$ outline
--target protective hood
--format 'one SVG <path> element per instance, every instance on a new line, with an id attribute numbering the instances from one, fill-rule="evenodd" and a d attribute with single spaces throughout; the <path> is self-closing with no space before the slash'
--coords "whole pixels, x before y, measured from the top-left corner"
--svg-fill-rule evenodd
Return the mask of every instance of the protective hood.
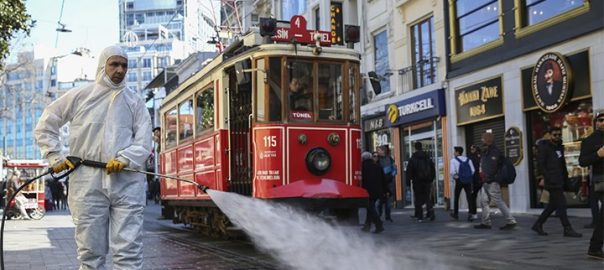
<path id="1" fill-rule="evenodd" d="M 107 62 L 110 57 L 115 56 L 121 56 L 127 60 L 128 58 L 126 54 L 120 47 L 114 46 L 109 46 L 102 51 L 100 55 L 96 75 L 96 83 L 109 88 L 113 90 L 121 89 L 125 87 L 125 78 L 118 84 L 113 83 L 105 71 L 105 67 Z"/>

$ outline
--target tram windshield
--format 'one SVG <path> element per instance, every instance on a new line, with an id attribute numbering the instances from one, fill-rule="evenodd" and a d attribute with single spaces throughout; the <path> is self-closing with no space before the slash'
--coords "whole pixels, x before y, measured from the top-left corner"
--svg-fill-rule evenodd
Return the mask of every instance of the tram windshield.
<path id="1" fill-rule="evenodd" d="M 256 73 L 263 78 L 258 78 L 256 116 L 258 122 L 275 121 L 282 121 L 282 114 L 288 121 L 297 122 L 331 122 L 336 123 L 345 121 L 356 123 L 358 118 L 356 114 L 358 87 L 358 64 L 342 61 L 331 61 L 275 57 L 270 57 L 267 68 L 264 58 L 257 61 L 257 66 L 268 71 Z M 285 62 L 285 68 L 281 69 L 281 61 Z M 347 87 L 348 91 L 343 90 Z"/>

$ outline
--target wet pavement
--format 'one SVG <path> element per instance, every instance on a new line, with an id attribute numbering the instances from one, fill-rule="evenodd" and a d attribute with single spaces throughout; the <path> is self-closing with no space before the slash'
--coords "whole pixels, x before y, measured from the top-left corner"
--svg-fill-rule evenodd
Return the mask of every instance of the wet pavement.
<path id="1" fill-rule="evenodd" d="M 492 230 L 478 230 L 471 227 L 478 222 L 453 221 L 443 209 L 437 210 L 436 221 L 420 223 L 410 218 L 411 209 L 394 210 L 393 216 L 394 222 L 385 222 L 385 232 L 378 234 L 365 234 L 380 244 L 391 246 L 408 259 L 427 262 L 426 269 L 604 269 L 604 261 L 591 260 L 586 256 L 591 230 L 582 227 L 590 220 L 586 218 L 571 217 L 571 222 L 577 231 L 584 234 L 582 238 L 568 238 L 562 236 L 562 227 L 558 218 L 552 216 L 543 228 L 551 235 L 539 236 L 529 229 L 537 216 L 528 214 L 517 214 L 518 225 L 513 231 L 502 231 L 497 228 L 503 224 L 502 216 L 496 216 Z M 193 231 L 171 221 L 158 219 L 160 210 L 157 205 L 151 204 L 146 208 L 144 244 L 144 269 L 283 269 L 269 256 L 256 250 L 251 242 L 240 240 L 220 240 L 199 236 Z M 78 269 L 75 251 L 74 226 L 67 211 L 49 212 L 40 221 L 11 220 L 6 222 L 4 248 L 6 269 Z M 336 266 L 326 269 L 340 269 Z M 399 269 L 406 269 L 402 264 Z M 460 213 L 465 219 L 465 213 Z"/>

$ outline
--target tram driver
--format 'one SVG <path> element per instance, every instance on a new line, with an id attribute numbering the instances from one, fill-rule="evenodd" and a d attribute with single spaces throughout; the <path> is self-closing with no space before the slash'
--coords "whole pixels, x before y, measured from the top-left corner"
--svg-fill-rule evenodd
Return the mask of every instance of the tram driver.
<path id="1" fill-rule="evenodd" d="M 312 89 L 309 89 L 309 78 L 304 76 L 294 77 L 290 80 L 289 87 L 290 91 L 289 95 L 290 105 L 290 109 L 296 111 L 312 111 Z"/>

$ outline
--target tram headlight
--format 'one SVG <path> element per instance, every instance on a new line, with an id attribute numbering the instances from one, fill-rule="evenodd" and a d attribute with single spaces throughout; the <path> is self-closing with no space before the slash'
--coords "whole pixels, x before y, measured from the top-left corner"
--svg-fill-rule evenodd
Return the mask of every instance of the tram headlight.
<path id="1" fill-rule="evenodd" d="M 306 164 L 309 171 L 315 175 L 323 175 L 328 171 L 331 166 L 331 158 L 327 150 L 321 147 L 310 150 L 306 156 Z"/>

